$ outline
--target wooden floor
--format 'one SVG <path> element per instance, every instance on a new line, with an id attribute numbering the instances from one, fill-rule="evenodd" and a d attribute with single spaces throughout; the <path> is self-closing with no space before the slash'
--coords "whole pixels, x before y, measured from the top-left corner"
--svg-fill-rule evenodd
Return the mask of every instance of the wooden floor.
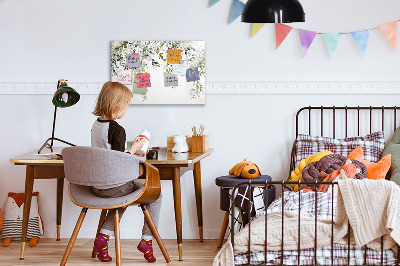
<path id="1" fill-rule="evenodd" d="M 183 261 L 178 261 L 178 252 L 176 240 L 163 240 L 172 261 L 170 264 L 166 263 L 156 242 L 154 240 L 153 247 L 157 260 L 155 264 L 150 264 L 143 258 L 143 254 L 136 249 L 136 247 L 140 240 L 121 240 L 122 254 L 122 265 L 170 265 L 170 266 L 177 265 L 212 265 L 213 259 L 219 250 L 216 248 L 217 244 L 217 240 L 204 240 L 204 242 L 199 242 L 199 240 L 183 240 Z M 4 247 L 0 246 L 0 265 L 4 266 L 13 265 L 59 265 L 68 243 L 69 239 L 63 239 L 60 241 L 55 241 L 55 239 L 40 239 L 36 247 L 32 247 L 26 246 L 25 257 L 24 261 L 19 259 L 20 249 L 20 242 L 12 241 L 9 247 Z M 108 263 L 100 262 L 99 260 L 91 258 L 91 253 L 93 245 L 93 240 L 89 239 L 77 239 L 68 261 L 67 265 L 115 265 L 114 259 L 114 244 L 112 238 L 110 242 L 109 253 L 113 258 L 113 263 Z"/>

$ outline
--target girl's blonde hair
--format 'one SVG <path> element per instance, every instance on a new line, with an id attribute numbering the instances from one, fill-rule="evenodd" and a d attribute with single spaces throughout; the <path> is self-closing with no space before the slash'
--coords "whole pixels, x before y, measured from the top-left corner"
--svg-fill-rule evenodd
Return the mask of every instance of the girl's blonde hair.
<path id="1" fill-rule="evenodd" d="M 120 112 L 125 108 L 127 104 L 129 104 L 133 96 L 132 92 L 125 86 L 118 82 L 106 82 L 103 86 L 99 95 L 98 96 L 95 108 L 93 114 L 96 116 L 102 116 L 108 119 L 113 120 L 117 119 Z"/>

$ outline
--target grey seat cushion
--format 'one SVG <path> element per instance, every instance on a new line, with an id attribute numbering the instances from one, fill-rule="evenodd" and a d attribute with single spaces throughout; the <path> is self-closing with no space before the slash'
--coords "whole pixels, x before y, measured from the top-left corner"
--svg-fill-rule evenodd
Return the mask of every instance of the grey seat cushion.
<path id="1" fill-rule="evenodd" d="M 102 208 L 116 206 L 129 202 L 136 198 L 143 190 L 144 186 L 141 188 L 125 196 L 112 198 L 102 198 L 97 196 L 92 193 L 92 187 L 88 186 L 79 185 L 70 183 L 70 194 L 73 200 L 80 205 L 94 207 Z M 146 180 L 138 180 L 134 182 L 143 182 Z"/>

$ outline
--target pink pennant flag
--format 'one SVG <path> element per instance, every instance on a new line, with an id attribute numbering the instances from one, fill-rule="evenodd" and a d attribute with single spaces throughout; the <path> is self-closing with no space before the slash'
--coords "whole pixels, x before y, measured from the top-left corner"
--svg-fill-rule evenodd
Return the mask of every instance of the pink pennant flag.
<path id="1" fill-rule="evenodd" d="M 301 41 L 302 51 L 302 58 L 304 58 L 307 52 L 315 37 L 317 33 L 317 32 L 310 31 L 299 29 L 300 43 Z"/>
<path id="2" fill-rule="evenodd" d="M 397 47 L 397 37 L 398 25 L 398 21 L 392 21 L 394 22 L 387 23 L 378 27 L 393 48 L 395 51 Z"/>
<path id="3" fill-rule="evenodd" d="M 292 29 L 293 28 L 284 24 L 279 23 L 275 23 L 276 39 L 276 49 L 278 49 L 278 48 L 290 32 Z"/>

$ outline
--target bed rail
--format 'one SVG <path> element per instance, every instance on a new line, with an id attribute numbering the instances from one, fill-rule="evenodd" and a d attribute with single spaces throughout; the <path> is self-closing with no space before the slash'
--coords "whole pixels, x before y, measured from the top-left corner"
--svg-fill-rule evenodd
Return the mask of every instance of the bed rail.
<path id="1" fill-rule="evenodd" d="M 235 186 L 232 192 L 232 195 L 236 195 L 236 191 L 241 187 L 246 186 L 255 187 L 264 189 L 265 198 L 268 198 L 268 188 L 270 185 L 281 186 L 283 196 L 286 190 L 287 190 L 285 186 L 294 184 L 301 185 L 314 185 L 313 193 L 315 192 L 314 204 L 315 208 L 314 213 L 318 214 L 318 201 L 317 192 L 319 185 L 332 185 L 332 192 L 338 184 L 336 181 L 328 182 L 317 181 L 313 182 L 295 181 L 256 181 L 248 180 L 250 181 L 243 182 Z M 267 208 L 268 201 L 264 201 L 265 215 L 265 228 L 264 261 L 262 262 L 253 263 L 251 259 L 251 227 L 252 219 L 249 219 L 247 224 L 249 234 L 248 236 L 249 240 L 247 244 L 247 264 L 239 264 L 241 265 L 284 265 L 284 242 L 284 215 L 282 215 L 281 248 L 280 251 L 280 263 L 272 262 L 272 264 L 267 260 L 267 256 L 268 250 L 267 246 L 268 238 L 268 215 Z M 314 249 L 313 264 L 302 264 L 300 260 L 301 252 L 301 233 L 298 229 L 297 256 L 297 265 L 320 265 L 317 260 L 317 251 L 316 253 L 318 239 L 317 230 L 317 215 L 315 215 Z M 331 265 L 339 265 L 334 263 L 334 242 L 333 238 L 334 232 L 334 197 L 335 193 L 329 193 L 332 195 L 331 202 L 331 239 L 330 243 L 331 251 Z M 231 198 L 231 218 L 230 239 L 233 249 L 235 248 L 234 233 L 234 224 L 235 218 L 234 197 Z M 376 265 L 400 265 L 400 252 L 398 252 L 395 262 L 392 264 L 385 264 L 383 249 L 383 237 L 381 237 L 381 245 L 380 264 L 373 264 Z M 339 264 L 342 265 L 350 265 L 350 254 L 351 250 L 350 237 L 350 226 L 348 223 L 347 242 L 347 255 L 346 264 Z M 298 193 L 299 198 L 298 219 L 298 228 L 300 228 L 301 218 L 300 219 L 301 194 L 301 190 L 291 193 Z M 367 250 L 366 246 L 363 246 L 364 254 L 364 260 L 363 265 L 372 265 L 367 263 Z M 284 203 L 284 198 L 282 195 L 281 199 L 282 209 L 281 207 L 282 214 L 285 212 Z M 250 188 L 250 198 L 252 198 L 252 191 Z M 397 246 L 398 250 L 400 247 L 398 244 Z"/>
<path id="2" fill-rule="evenodd" d="M 353 137 L 379 130 L 384 131 L 384 135 L 387 137 L 398 127 L 397 114 L 400 108 L 395 106 L 390 107 L 384 106 L 331 106 L 327 107 L 321 106 L 308 106 L 300 109 L 296 115 L 296 122 L 295 131 L 296 137 L 300 134 L 304 134 L 337 138 L 342 138 Z M 236 191 L 240 186 L 249 186 L 260 187 L 265 190 L 266 198 L 268 198 L 268 186 L 273 185 L 277 186 L 278 191 L 281 186 L 282 194 L 291 189 L 291 184 L 298 185 L 314 185 L 316 192 L 319 185 L 331 184 L 333 188 L 337 186 L 337 182 L 313 182 L 291 181 L 274 181 L 258 182 L 250 180 L 237 185 L 232 192 L 234 196 Z M 282 238 L 280 254 L 280 263 L 269 264 L 267 260 L 267 245 L 268 215 L 266 210 L 265 215 L 265 240 L 264 261 L 259 265 L 284 265 L 284 256 L 283 258 L 284 247 L 283 236 Z M 315 232 L 313 264 L 300 264 L 300 259 L 301 251 L 300 246 L 301 236 L 299 231 L 297 247 L 297 265 L 318 265 L 316 253 L 316 245 L 318 237 Z M 233 208 L 233 203 L 234 197 L 232 197 L 231 208 L 231 224 L 230 241 L 234 248 L 234 224 L 235 208 Z M 295 162 L 296 155 L 295 152 L 296 142 L 294 142 L 291 153 L 289 174 L 296 167 Z M 347 261 L 339 265 L 350 265 L 350 253 L 351 249 L 349 232 L 348 231 L 347 246 Z M 251 251 L 250 246 L 251 235 L 249 230 L 249 239 L 247 251 L 247 264 L 242 265 L 250 265 L 251 261 Z M 381 247 L 380 262 L 374 265 L 385 265 L 383 254 L 383 238 L 381 238 Z M 334 262 L 333 237 L 331 240 L 331 261 Z M 364 260 L 363 265 L 367 265 L 367 249 L 364 245 Z M 395 261 L 394 265 L 400 265 L 400 252 L 398 252 Z M 334 193 L 332 193 L 332 236 L 333 234 L 333 212 L 334 208 L 333 203 Z M 284 218 L 282 218 L 282 237 L 284 233 Z M 315 207 L 317 208 L 318 198 L 315 192 Z M 299 193 L 299 199 L 301 202 L 301 190 L 291 193 Z M 283 204 L 284 197 L 282 197 L 282 212 L 285 212 Z M 248 226 L 251 230 L 251 219 L 249 219 Z M 299 205 L 298 213 L 300 218 L 300 206 Z M 299 218 L 298 226 L 301 224 Z M 264 209 L 267 210 L 266 204 Z"/>

